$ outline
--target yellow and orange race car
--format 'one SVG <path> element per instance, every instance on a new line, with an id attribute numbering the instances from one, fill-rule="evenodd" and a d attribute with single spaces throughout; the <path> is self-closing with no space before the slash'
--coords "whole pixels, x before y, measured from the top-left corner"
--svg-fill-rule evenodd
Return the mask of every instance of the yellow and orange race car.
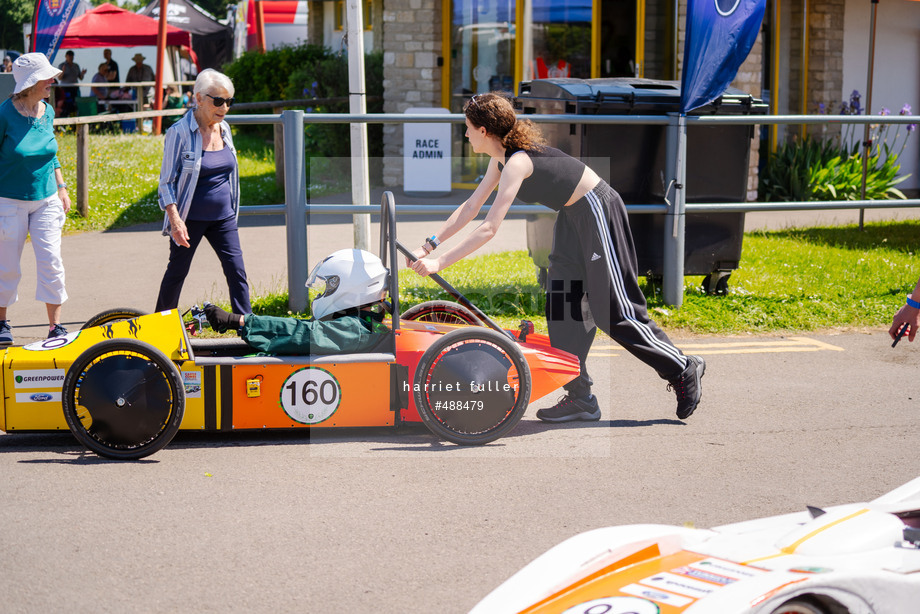
<path id="1" fill-rule="evenodd" d="M 520 331 L 503 330 L 439 277 L 433 276 L 460 302 L 436 301 L 422 304 L 386 321 L 392 331 L 374 352 L 340 355 L 258 356 L 240 339 L 194 339 L 176 310 L 144 315 L 130 309 L 112 309 L 89 320 L 80 331 L 2 351 L 3 406 L 0 410 L 0 429 L 8 433 L 68 429 L 89 449 L 108 458 L 138 459 L 165 447 L 180 429 L 211 431 L 266 429 L 351 427 L 385 427 L 421 421 L 436 435 L 462 445 L 482 445 L 505 435 L 518 423 L 529 403 L 555 391 L 579 374 L 577 357 L 551 347 L 548 339 L 523 323 Z M 381 261 L 389 264 L 389 303 L 391 314 L 399 314 L 397 251 L 412 256 L 395 238 L 395 207 L 391 193 L 384 194 L 381 217 Z"/>

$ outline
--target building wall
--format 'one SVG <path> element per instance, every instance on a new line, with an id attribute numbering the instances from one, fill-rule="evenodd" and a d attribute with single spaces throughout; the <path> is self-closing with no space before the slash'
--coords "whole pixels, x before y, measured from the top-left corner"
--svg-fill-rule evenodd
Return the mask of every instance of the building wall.
<path id="1" fill-rule="evenodd" d="M 920 115 L 920 1 L 883 2 L 875 5 L 859 0 L 840 0 L 845 6 L 845 16 L 843 22 L 842 83 L 838 96 L 847 100 L 854 89 L 862 94 L 863 107 L 867 103 L 868 57 L 872 6 L 877 6 L 872 99 L 871 113 L 876 114 L 884 107 L 889 109 L 892 115 L 897 115 L 905 104 L 910 104 L 913 115 Z M 920 187 L 920 132 L 914 129 L 900 158 L 901 174 L 911 174 L 898 188 L 915 190 Z M 902 127 L 896 149 L 900 148 L 907 131 Z M 893 127 L 887 132 L 890 140 L 897 129 Z"/>
<path id="2" fill-rule="evenodd" d="M 441 28 L 441 0 L 387 0 L 383 10 L 384 113 L 402 113 L 412 107 L 440 107 L 441 79 L 442 68 L 437 66 L 442 47 Z M 384 149 L 383 182 L 386 187 L 402 186 L 402 140 L 403 130 L 401 125 L 385 124 L 384 129 Z"/>

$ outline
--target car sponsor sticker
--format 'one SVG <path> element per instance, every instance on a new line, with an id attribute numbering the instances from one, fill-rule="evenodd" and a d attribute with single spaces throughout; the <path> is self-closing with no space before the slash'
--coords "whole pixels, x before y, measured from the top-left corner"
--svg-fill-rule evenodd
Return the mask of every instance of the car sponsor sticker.
<path id="1" fill-rule="evenodd" d="M 702 580 L 723 586 L 737 581 L 737 578 L 733 578 L 718 574 L 707 570 L 701 569 L 691 566 L 687 566 L 671 570 L 673 573 Z"/>
<path id="2" fill-rule="evenodd" d="M 186 396 L 189 398 L 201 397 L 201 372 L 197 371 L 182 371 L 181 374 L 183 380 Z"/>
<path id="3" fill-rule="evenodd" d="M 38 369 L 34 370 L 14 370 L 13 376 L 14 380 L 14 386 L 17 388 L 61 388 L 63 384 L 65 373 L 65 369 Z"/>
<path id="4" fill-rule="evenodd" d="M 726 576 L 737 580 L 744 579 L 754 578 L 769 572 L 764 569 L 738 564 L 723 560 L 711 558 L 708 558 L 692 564 L 689 567 Z"/>
<path id="5" fill-rule="evenodd" d="M 73 342 L 79 335 L 81 331 L 75 331 L 62 336 L 46 339 L 21 346 L 26 350 L 31 351 L 46 351 L 55 350 L 66 346 Z"/>
<path id="6" fill-rule="evenodd" d="M 640 580 L 641 584 L 662 590 L 666 590 L 698 599 L 705 597 L 720 587 L 719 586 L 707 583 L 701 581 L 664 572 Z"/>
<path id="7" fill-rule="evenodd" d="M 674 607 L 684 607 L 693 602 L 693 599 L 683 596 L 636 584 L 632 584 L 618 589 L 622 592 L 640 597 Z"/>
<path id="8" fill-rule="evenodd" d="M 659 614 L 660 610 L 656 604 L 650 601 L 634 597 L 605 597 L 576 605 L 564 611 L 563 614 Z"/>
<path id="9" fill-rule="evenodd" d="M 338 408 L 341 401 L 341 388 L 339 383 L 332 373 L 319 367 L 303 367 L 289 376 L 281 387 L 280 396 L 280 404 L 287 415 L 297 422 L 303 424 L 316 424 L 324 421 L 333 415 Z"/>
<path id="10" fill-rule="evenodd" d="M 62 395 L 60 391 L 50 392 L 34 392 L 16 393 L 15 397 L 17 403 L 31 403 L 54 402 L 60 403 L 62 399 Z"/>

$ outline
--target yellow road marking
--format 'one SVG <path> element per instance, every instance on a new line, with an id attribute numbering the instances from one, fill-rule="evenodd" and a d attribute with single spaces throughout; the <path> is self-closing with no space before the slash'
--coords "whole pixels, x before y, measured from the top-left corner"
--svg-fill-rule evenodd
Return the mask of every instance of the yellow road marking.
<path id="1" fill-rule="evenodd" d="M 737 341 L 688 343 L 678 345 L 683 351 L 693 353 L 706 355 L 729 354 L 790 353 L 794 352 L 845 351 L 843 348 L 815 339 L 804 337 L 790 337 L 785 339 L 766 341 Z M 621 349 L 619 345 L 603 345 L 595 344 L 588 356 L 599 357 L 613 357 L 618 356 L 623 352 L 614 352 Z"/>

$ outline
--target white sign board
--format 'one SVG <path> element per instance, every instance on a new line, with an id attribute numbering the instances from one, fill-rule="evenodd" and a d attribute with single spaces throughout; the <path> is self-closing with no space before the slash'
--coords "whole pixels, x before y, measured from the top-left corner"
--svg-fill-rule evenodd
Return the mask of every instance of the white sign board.
<path id="1" fill-rule="evenodd" d="M 451 125 L 447 123 L 404 123 L 404 192 L 408 194 L 414 193 L 435 194 L 449 194 L 451 190 Z M 405 112 L 409 114 L 431 113 L 436 114 L 448 114 L 450 110 L 442 108 L 409 108 Z"/>

